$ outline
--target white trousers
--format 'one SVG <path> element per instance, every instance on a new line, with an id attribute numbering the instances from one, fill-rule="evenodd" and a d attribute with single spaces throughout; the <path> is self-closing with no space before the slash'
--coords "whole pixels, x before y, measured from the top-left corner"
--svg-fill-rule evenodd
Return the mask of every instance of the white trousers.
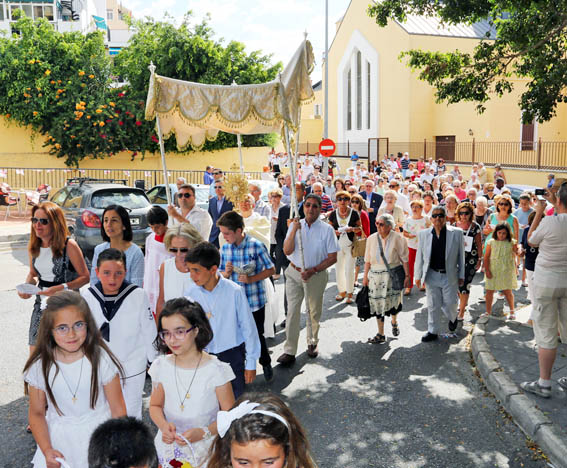
<path id="1" fill-rule="evenodd" d="M 454 321 L 457 316 L 458 294 L 458 284 L 450 284 L 447 275 L 443 274 L 429 268 L 425 279 L 428 314 L 428 333 L 439 334 L 439 324 L 440 313 L 441 311 L 448 321 Z"/>
<path id="2" fill-rule="evenodd" d="M 346 292 L 352 294 L 354 289 L 354 271 L 356 259 L 352 257 L 351 250 L 351 246 L 340 249 L 337 254 L 337 261 L 335 266 L 337 287 L 339 293 Z"/>
<path id="3" fill-rule="evenodd" d="M 142 399 L 146 373 L 145 371 L 140 374 L 125 378 L 122 382 L 122 389 L 127 411 L 127 415 L 135 417 L 141 420 L 142 418 Z M 125 374 L 129 375 L 127 370 L 125 368 Z"/>

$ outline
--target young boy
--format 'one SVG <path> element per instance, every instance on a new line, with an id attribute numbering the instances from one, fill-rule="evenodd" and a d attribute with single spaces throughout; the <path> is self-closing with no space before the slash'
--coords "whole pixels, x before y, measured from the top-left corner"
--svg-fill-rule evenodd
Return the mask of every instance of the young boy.
<path id="1" fill-rule="evenodd" d="M 91 437 L 88 450 L 88 458 L 89 468 L 158 468 L 157 454 L 150 430 L 143 422 L 135 418 L 126 416 L 121 418 L 107 420 L 96 429 Z"/>
<path id="2" fill-rule="evenodd" d="M 165 209 L 158 206 L 153 206 L 148 212 L 147 219 L 149 225 L 153 232 L 146 237 L 145 248 L 144 274 L 143 287 L 147 294 L 152 312 L 155 314 L 157 300 L 159 295 L 159 270 L 161 265 L 164 261 L 172 256 L 167 250 L 164 244 L 164 239 L 168 224 L 168 215 Z"/>
<path id="3" fill-rule="evenodd" d="M 213 330 L 213 339 L 206 348 L 207 352 L 217 355 L 218 359 L 229 364 L 233 370 L 236 378 L 231 382 L 236 399 L 244 392 L 244 384 L 253 382 L 256 375 L 256 361 L 260 355 L 260 344 L 256 327 L 245 293 L 241 287 L 219 274 L 220 254 L 216 247 L 208 242 L 202 242 L 187 252 L 186 261 L 191 277 L 195 284 L 184 294 L 190 299 L 200 304 L 207 316 Z"/>
<path id="4" fill-rule="evenodd" d="M 120 361 L 124 370 L 123 392 L 128 416 L 142 417 L 142 396 L 148 360 L 152 361 L 158 355 L 153 345 L 157 334 L 157 329 L 149 304 L 148 298 L 144 290 L 124 280 L 126 273 L 126 258 L 124 252 L 110 247 L 99 254 L 95 271 L 99 281 L 82 293 L 90 308 L 103 337 L 112 351 Z"/>
<path id="5" fill-rule="evenodd" d="M 263 367 L 265 380 L 269 382 L 273 379 L 273 370 L 264 335 L 265 307 L 267 298 L 264 281 L 275 273 L 275 267 L 264 244 L 256 239 L 244 233 L 244 221 L 242 216 L 233 210 L 224 214 L 218 219 L 217 224 L 227 243 L 222 246 L 221 253 L 221 262 L 219 269 L 225 278 L 230 279 L 240 285 L 244 290 L 255 321 L 261 347 L 260 363 Z"/>

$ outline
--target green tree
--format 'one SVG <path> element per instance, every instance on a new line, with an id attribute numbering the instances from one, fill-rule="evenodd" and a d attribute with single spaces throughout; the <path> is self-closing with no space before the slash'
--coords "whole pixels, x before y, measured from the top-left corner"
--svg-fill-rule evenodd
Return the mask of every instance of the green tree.
<path id="1" fill-rule="evenodd" d="M 167 21 L 155 21 L 151 19 L 130 21 L 130 26 L 135 32 L 127 47 L 116 56 L 114 64 L 114 72 L 127 82 L 132 93 L 140 99 L 145 99 L 148 91 L 150 73 L 148 67 L 152 61 L 158 74 L 182 80 L 211 84 L 229 85 L 233 83 L 242 84 L 264 83 L 274 79 L 282 68 L 281 62 L 271 66 L 271 55 L 263 55 L 258 50 L 247 54 L 242 43 L 231 41 L 225 47 L 222 42 L 213 40 L 213 33 L 206 20 L 193 26 L 191 22 L 192 17 L 189 11 L 178 27 Z M 273 146 L 277 140 L 276 134 L 243 136 L 242 140 L 245 146 Z M 236 146 L 236 136 L 220 132 L 217 140 L 205 143 L 204 150 L 218 149 Z M 175 150 L 176 143 L 172 138 L 166 141 L 166 149 Z"/>
<path id="2" fill-rule="evenodd" d="M 447 24 L 464 23 L 468 24 L 487 19 L 495 29 L 495 39 L 486 38 L 480 41 L 471 54 L 458 51 L 444 53 L 433 51 L 414 50 L 403 52 L 401 56 L 407 58 L 409 67 L 420 71 L 419 78 L 436 87 L 436 95 L 438 102 L 456 103 L 462 101 L 476 102 L 477 109 L 481 114 L 485 109 L 485 103 L 494 96 L 500 96 L 513 90 L 512 76 L 527 78 L 526 88 L 521 95 L 519 104 L 523 111 L 523 122 L 531 122 L 534 118 L 540 122 L 549 121 L 556 113 L 558 103 L 567 102 L 567 63 L 565 50 L 567 43 L 567 0 L 524 1 L 520 0 L 474 0 L 458 1 L 428 0 L 385 0 L 370 4 L 368 12 L 381 27 L 385 26 L 391 17 L 403 23 L 408 14 L 437 15 Z"/>

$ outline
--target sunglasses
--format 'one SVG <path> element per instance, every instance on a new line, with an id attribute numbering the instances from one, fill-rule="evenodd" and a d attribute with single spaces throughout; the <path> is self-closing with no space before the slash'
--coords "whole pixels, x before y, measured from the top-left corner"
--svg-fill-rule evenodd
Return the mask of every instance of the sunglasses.
<path id="1" fill-rule="evenodd" d="M 337 201 L 341 202 L 342 201 L 347 201 L 351 200 L 347 197 L 337 197 Z"/>
<path id="2" fill-rule="evenodd" d="M 178 195 L 178 198 L 189 198 L 193 196 L 191 193 L 187 192 L 183 193 L 179 193 Z"/>
<path id="3" fill-rule="evenodd" d="M 360 201 L 355 199 L 356 200 L 352 200 L 351 203 L 356 203 L 356 204 L 360 203 Z"/>
<path id="4" fill-rule="evenodd" d="M 31 219 L 31 223 L 34 224 L 38 223 L 38 221 L 41 225 L 45 225 L 44 226 L 49 224 L 49 219 L 47 218 L 40 218 L 32 217 Z"/>
<path id="5" fill-rule="evenodd" d="M 462 211 L 458 213 L 459 216 L 464 215 L 472 215 L 472 212 L 470 211 Z"/>
<path id="6" fill-rule="evenodd" d="M 431 218 L 445 218 L 445 214 L 441 213 L 435 213 L 437 214 L 433 214 L 432 213 Z"/>
<path id="7" fill-rule="evenodd" d="M 498 203 L 498 206 L 510 206 L 510 204 L 506 202 L 502 202 Z"/>
<path id="8" fill-rule="evenodd" d="M 221 189 L 224 187 L 221 185 L 213 187 L 216 189 Z"/>
<path id="9" fill-rule="evenodd" d="M 175 254 L 179 252 L 183 253 L 187 253 L 189 250 L 189 248 L 170 248 L 168 252 L 175 253 Z"/>
<path id="10" fill-rule="evenodd" d="M 219 175 L 223 173 L 224 172 L 221 171 L 217 172 L 213 172 L 213 175 Z"/>

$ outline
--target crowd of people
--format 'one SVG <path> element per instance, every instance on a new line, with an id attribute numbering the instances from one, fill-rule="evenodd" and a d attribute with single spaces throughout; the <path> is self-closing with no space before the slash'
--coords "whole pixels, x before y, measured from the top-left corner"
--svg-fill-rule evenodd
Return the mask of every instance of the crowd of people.
<path id="1" fill-rule="evenodd" d="M 318 356 L 324 293 L 328 286 L 330 268 L 336 269 L 336 301 L 352 304 L 358 290 L 367 287 L 371 313 L 377 320 L 377 333 L 366 340 L 372 344 L 386 343 L 385 317 L 390 317 L 392 336 L 402 333 L 398 319 L 405 295 L 426 293 L 429 327 L 422 342 L 438 340 L 443 315 L 449 332 L 455 331 L 466 314 L 471 284 L 477 274 L 484 274 L 486 314 L 490 316 L 495 292 L 503 294 L 509 305 L 508 319 L 515 320 L 514 292 L 520 284 L 527 287 L 534 306 L 531 319 L 540 351 L 541 377 L 523 388 L 548 397 L 559 332 L 567 331 L 567 289 L 561 279 L 567 271 L 567 180 L 553 178 L 541 198 L 531 193 L 522 194 L 517 208 L 500 167 L 491 181 L 483 164 L 474 165 L 467 179 L 455 164 L 450 171 L 443 160 L 410 160 L 408 153 L 387 156 L 367 167 L 356 154 L 344 176 L 322 173 L 319 158 L 301 157 L 295 187 L 284 170 L 288 155 L 270 155 L 271 169 L 278 186 L 268 193 L 268 204 L 261 200 L 261 187 L 251 182 L 248 195 L 236 206 L 226 199 L 223 170 L 208 167 L 204 177 L 211 187 L 208 211 L 196 206 L 194 186 L 179 180 L 175 206 L 150 208 L 147 218 L 152 231 L 143 250 L 132 242 L 132 229 L 127 210 L 114 204 L 105 208 L 101 228 L 102 243 L 95 248 L 91 272 L 78 245 L 71 239 L 60 207 L 46 200 L 33 207 L 29 255 L 30 270 L 25 282 L 38 286 L 37 292 L 18 291 L 23 299 L 35 297 L 29 335 L 30 357 L 23 371 L 30 400 L 29 424 L 38 446 L 33 462 L 36 466 L 59 467 L 58 457 L 75 466 L 87 466 L 89 437 L 108 418 L 140 417 L 146 371 L 152 380 L 150 416 L 159 431 L 154 441 L 156 458 L 161 466 L 205 466 L 223 468 L 266 455 L 273 466 L 314 467 L 303 428 L 284 403 L 275 396 L 246 395 L 246 385 L 255 380 L 258 361 L 268 383 L 275 376 L 266 338 L 273 337 L 278 326 L 285 328 L 284 352 L 276 360 L 283 366 L 292 366 L 298 353 L 302 304 L 307 311 L 306 352 L 311 359 Z M 277 302 L 273 284 L 283 278 L 284 303 Z M 292 213 L 292 196 L 297 200 L 297 213 Z M 233 440 L 238 440 L 239 454 L 235 456 Z M 275 324 L 283 308 L 285 321 Z M 567 389 L 567 378 L 558 382 Z M 136 420 L 124 419 L 124 426 Z"/>

